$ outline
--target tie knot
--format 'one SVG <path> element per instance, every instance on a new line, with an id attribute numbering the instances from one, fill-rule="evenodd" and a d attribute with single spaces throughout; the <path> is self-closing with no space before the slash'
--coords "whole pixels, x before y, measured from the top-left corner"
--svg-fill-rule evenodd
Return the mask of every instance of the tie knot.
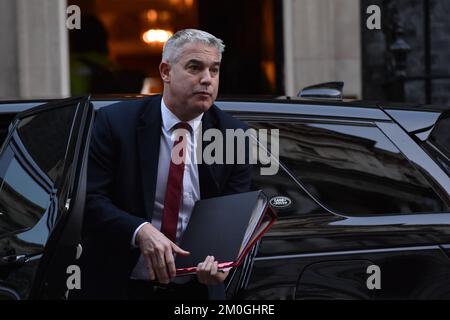
<path id="1" fill-rule="evenodd" d="M 177 129 L 184 129 L 189 131 L 190 133 L 191 131 L 192 130 L 190 125 L 186 122 L 178 122 L 174 127 L 175 131 Z"/>

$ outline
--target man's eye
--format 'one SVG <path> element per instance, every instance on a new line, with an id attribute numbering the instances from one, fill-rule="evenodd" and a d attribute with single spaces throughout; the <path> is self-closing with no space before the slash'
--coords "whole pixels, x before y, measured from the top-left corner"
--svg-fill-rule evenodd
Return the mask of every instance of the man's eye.
<path id="1" fill-rule="evenodd" d="M 216 75 L 219 73 L 219 68 L 214 68 L 210 69 L 211 74 Z"/>
<path id="2" fill-rule="evenodd" d="M 192 71 L 196 71 L 200 70 L 200 67 L 196 65 L 191 65 L 187 68 Z"/>

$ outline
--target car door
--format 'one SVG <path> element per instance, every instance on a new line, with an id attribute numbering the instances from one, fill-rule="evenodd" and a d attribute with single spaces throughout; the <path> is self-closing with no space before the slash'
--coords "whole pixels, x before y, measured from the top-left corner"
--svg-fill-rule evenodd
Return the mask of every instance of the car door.
<path id="1" fill-rule="evenodd" d="M 59 100 L 19 113 L 10 124 L 8 135 L 0 152 L 0 299 L 10 299 L 65 298 L 67 293 L 67 270 L 76 263 L 78 245 L 80 237 L 84 203 L 84 192 L 88 144 L 94 111 L 87 97 Z"/>
<path id="2" fill-rule="evenodd" d="M 263 189 L 274 202 L 279 219 L 262 240 L 257 253 L 241 284 L 239 293 L 242 298 L 293 299 L 326 298 L 437 298 L 448 297 L 448 281 L 442 281 L 449 278 L 448 257 L 443 254 L 439 244 L 448 242 L 450 231 L 448 206 L 445 197 L 441 198 L 438 186 L 426 178 L 431 167 L 428 160 L 417 159 L 421 154 L 419 149 L 388 119 L 356 119 L 357 109 L 353 109 L 352 118 L 324 116 L 324 108 L 317 108 L 323 114 L 315 117 L 289 116 L 247 115 L 240 117 L 256 129 L 279 129 L 280 169 L 276 175 L 264 176 L 255 171 L 253 182 L 256 189 Z M 382 290 L 373 290 L 367 283 L 373 266 L 380 266 L 383 282 Z M 441 173 L 438 177 L 445 182 L 445 176 Z"/>

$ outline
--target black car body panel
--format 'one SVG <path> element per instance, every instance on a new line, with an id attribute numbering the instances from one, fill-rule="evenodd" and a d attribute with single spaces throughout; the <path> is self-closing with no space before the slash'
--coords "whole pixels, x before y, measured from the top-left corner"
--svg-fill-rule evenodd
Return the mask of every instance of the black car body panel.
<path id="1" fill-rule="evenodd" d="M 378 103 L 354 102 L 322 102 L 293 99 L 254 99 L 240 100 L 225 99 L 215 102 L 220 108 L 246 122 L 254 129 L 280 130 L 279 170 L 275 175 L 265 176 L 260 173 L 260 164 L 255 165 L 253 188 L 264 190 L 269 197 L 283 197 L 288 199 L 286 207 L 274 207 L 279 219 L 254 248 L 242 266 L 233 271 L 227 284 L 229 298 L 234 299 L 450 299 L 450 188 L 447 127 L 442 129 L 448 109 Z M 5 102 L 0 104 L 0 119 L 4 125 L 15 113 L 45 103 L 43 101 L 29 102 Z M 34 290 L 32 297 L 59 297 L 61 290 L 62 276 L 55 278 L 53 290 Z M 118 102 L 125 98 L 92 99 L 95 109 Z M 380 288 L 369 287 L 371 271 L 376 266 L 380 272 Z M 37 255 L 25 265 L 35 271 L 42 259 Z M 73 229 L 72 240 L 77 237 L 76 222 L 65 222 L 65 231 Z M 0 281 L 0 294 L 5 296 L 14 294 Z M 53 261 L 68 260 L 57 255 L 57 249 L 52 249 Z M 86 136 L 89 125 L 85 125 L 81 145 L 87 145 Z M 51 243 L 56 247 L 62 241 L 60 233 Z M 63 268 L 64 263 L 52 266 L 55 273 Z M 40 272 L 41 279 L 51 279 L 47 272 Z M 33 252 L 42 254 L 42 246 L 37 246 Z M 2 235 L 0 241 L 4 243 L 9 238 Z M 77 171 L 79 176 L 83 171 L 79 164 Z M 80 146 L 78 157 L 79 161 L 83 153 Z M 72 249 L 75 241 L 66 242 Z M 82 178 L 73 185 L 82 185 Z"/>

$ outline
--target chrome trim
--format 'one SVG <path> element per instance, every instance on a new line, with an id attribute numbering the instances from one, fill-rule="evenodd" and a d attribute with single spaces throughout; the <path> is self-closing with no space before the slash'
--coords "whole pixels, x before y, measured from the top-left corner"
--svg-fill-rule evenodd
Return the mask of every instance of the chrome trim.
<path id="1" fill-rule="evenodd" d="M 314 257 L 331 256 L 348 255 L 350 254 L 355 255 L 359 254 L 380 253 L 390 252 L 409 251 L 432 250 L 440 250 L 440 248 L 437 244 L 432 246 L 407 247 L 396 248 L 374 249 L 361 250 L 347 251 L 329 252 L 315 253 L 295 254 L 289 255 L 271 256 L 267 257 L 258 257 L 254 258 L 254 261 L 266 261 L 284 259 L 290 259 L 303 258 Z"/>

